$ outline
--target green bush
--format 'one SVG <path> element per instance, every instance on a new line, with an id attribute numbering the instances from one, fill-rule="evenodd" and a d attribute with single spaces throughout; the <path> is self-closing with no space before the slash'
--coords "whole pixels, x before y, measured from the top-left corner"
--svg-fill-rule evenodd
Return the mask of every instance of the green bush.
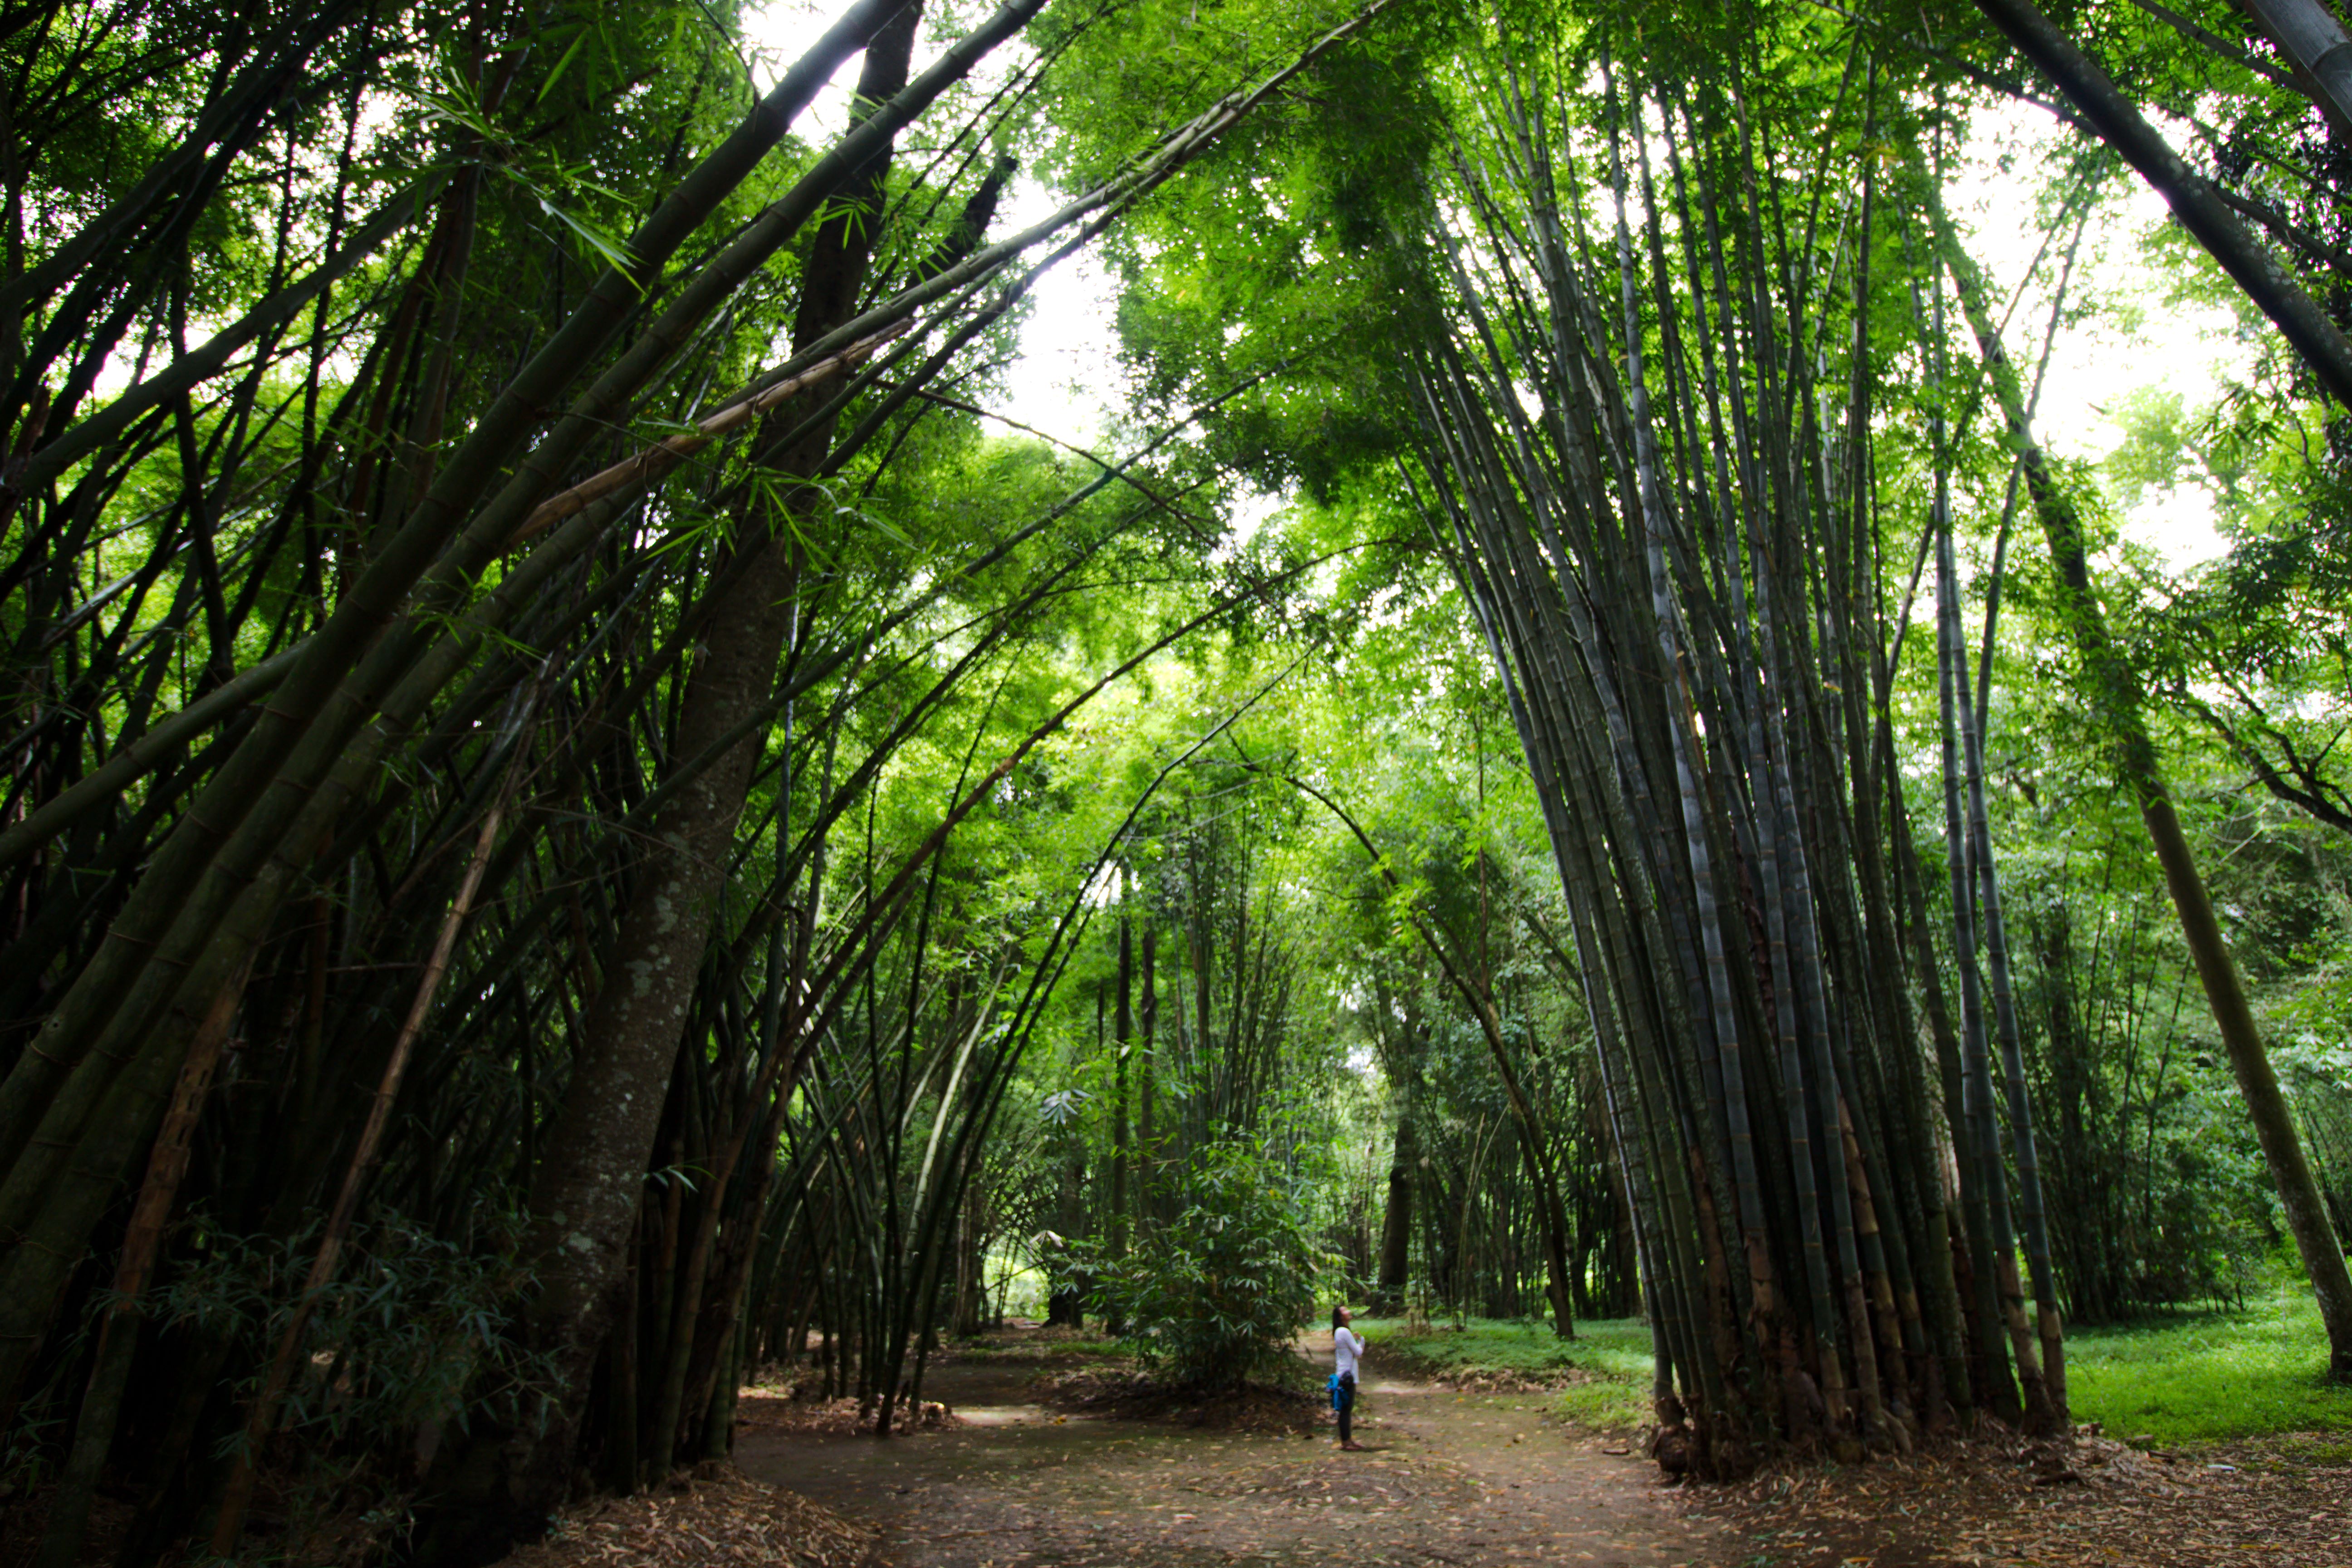
<path id="1" fill-rule="evenodd" d="M 1124 1260 L 1097 1255 L 1091 1263 L 1102 1311 L 1124 1328 L 1124 1341 L 1141 1362 L 1177 1384 L 1207 1389 L 1295 1376 L 1299 1363 L 1291 1350 L 1297 1330 L 1314 1314 L 1321 1254 L 1315 1245 L 1307 1182 L 1250 1142 L 1235 1140 L 1202 1149 L 1186 1182 L 1183 1208 L 1171 1222 L 1142 1227 Z"/>

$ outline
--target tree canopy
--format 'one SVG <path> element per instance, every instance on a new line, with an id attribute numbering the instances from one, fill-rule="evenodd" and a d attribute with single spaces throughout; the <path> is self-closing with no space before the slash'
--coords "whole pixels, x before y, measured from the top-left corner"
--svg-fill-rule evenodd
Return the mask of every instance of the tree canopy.
<path id="1" fill-rule="evenodd" d="M 583 1479 L 625 1492 L 729 1448 L 737 1389 L 761 1366 L 798 1365 L 884 1435 L 917 1417 L 933 1350 L 1017 1309 L 1105 1324 L 1191 1385 L 1278 1373 L 1293 1331 L 1335 1297 L 1464 1315 L 1647 1321 L 1662 1463 L 1728 1478 L 1786 1448 L 1896 1450 L 1979 1419 L 2063 1430 L 2066 1326 L 2229 1297 L 2290 1247 L 2352 1378 L 2352 870 L 2344 537 L 2352 279 L 2342 26 L 2315 0 L 2189 5 L 1438 5 L 1417 0 L 861 0 L 806 17 L 721 5 L 223 7 L 74 0 L 0 22 L 6 214 L 0 404 L 0 1480 L 46 1496 L 37 1561 L 75 1563 L 100 1485 L 138 1499 L 124 1568 L 196 1545 L 304 1559 L 331 1520 L 366 1518 L 379 1551 L 431 1564 L 496 1560 Z M 1093 450 L 1005 405 L 1024 330 L 1082 249 L 1108 278 L 1122 397 Z M 2229 323 L 2194 399 L 2141 364 L 2114 367 L 2105 454 L 2043 446 L 2053 345 L 2193 306 Z M 2221 552 L 2189 561 L 2149 542 L 2158 512 L 2209 517 Z M 2030 232 L 1978 227 L 1974 199 L 1998 185 Z"/>

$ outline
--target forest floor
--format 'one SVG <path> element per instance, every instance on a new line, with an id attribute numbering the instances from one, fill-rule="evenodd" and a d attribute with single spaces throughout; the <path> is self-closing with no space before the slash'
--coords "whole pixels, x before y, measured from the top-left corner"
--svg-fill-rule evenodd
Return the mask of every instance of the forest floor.
<path id="1" fill-rule="evenodd" d="M 742 1469 L 880 1529 L 882 1558 L 900 1568 L 998 1568 L 1097 1564 L 1108 1568 L 1282 1568 L 1341 1562 L 1365 1568 L 1520 1562 L 1641 1566 L 1723 1563 L 1724 1528 L 1677 1506 L 1635 1444 L 1572 1432 L 1529 1399 L 1473 1395 L 1367 1373 L 1357 1431 L 1363 1453 L 1337 1452 L 1327 1413 L 1301 1401 L 1305 1430 L 1272 1431 L 1261 1408 L 1250 1430 L 1181 1419 L 1146 1421 L 1058 1409 L 1074 1382 L 1070 1356 L 998 1354 L 947 1360 L 927 1373 L 925 1394 L 953 1408 L 954 1424 L 886 1443 L 766 1425 L 748 1399 L 735 1456 Z"/>
<path id="2" fill-rule="evenodd" d="M 1563 1398 L 1590 1410 L 1609 1402 L 1575 1396 L 1578 1382 L 1622 1380 L 1568 1373 L 1549 1391 L 1486 1373 L 1383 1376 L 1368 1356 L 1359 1455 L 1336 1452 L 1327 1414 L 1249 1412 L 1248 1430 L 1198 1418 L 1146 1420 L 1093 1414 L 1116 1366 L 1108 1346 L 1031 1336 L 945 1359 L 928 1373 L 925 1394 L 952 1408 L 929 1426 L 889 1442 L 849 1435 L 824 1414 L 774 1396 L 746 1395 L 735 1458 L 743 1470 L 873 1530 L 873 1561 L 900 1568 L 1281 1568 L 1333 1562 L 1375 1566 L 1548 1563 L 1702 1568 L 1999 1568 L 2083 1564 L 2352 1568 L 2352 1448 L 2340 1435 L 2285 1436 L 2140 1452 L 2098 1437 L 2056 1448 L 2011 1441 L 1948 1445 L 1912 1461 L 1779 1467 L 1737 1487 L 1677 1488 L 1663 1482 L 1633 1433 L 1601 1431 L 1559 1414 Z"/>

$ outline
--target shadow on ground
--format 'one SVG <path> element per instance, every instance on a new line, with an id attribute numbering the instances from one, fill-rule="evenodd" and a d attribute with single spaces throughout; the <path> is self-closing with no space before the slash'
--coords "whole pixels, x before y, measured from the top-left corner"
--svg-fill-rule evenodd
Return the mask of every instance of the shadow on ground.
<path id="1" fill-rule="evenodd" d="M 1014 1564 L 1158 1568 L 1221 1565 L 1557 1563 L 1650 1568 L 1715 1562 L 1724 1531 L 1672 1506 L 1645 1459 L 1539 1415 L 1536 1399 L 1456 1394 L 1415 1384 L 1367 1377 L 1358 1426 L 1366 1452 L 1340 1455 L 1327 1426 L 1310 1440 L 1057 1414 L 1034 1400 L 1038 1369 L 994 1362 L 936 1365 L 926 1376 L 925 1398 L 947 1401 L 961 1420 L 946 1429 L 887 1440 L 746 1429 L 739 1437 L 736 1460 L 747 1472 L 881 1527 L 885 1556 L 904 1568 L 1013 1568 Z"/>

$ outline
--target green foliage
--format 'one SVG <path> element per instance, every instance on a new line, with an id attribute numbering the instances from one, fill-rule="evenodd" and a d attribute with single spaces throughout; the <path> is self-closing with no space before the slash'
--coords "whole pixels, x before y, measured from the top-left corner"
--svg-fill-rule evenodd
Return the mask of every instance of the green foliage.
<path id="1" fill-rule="evenodd" d="M 1362 1319 L 1355 1326 L 1376 1348 L 1385 1369 L 1401 1372 L 1409 1366 L 1417 1373 L 1451 1379 L 1505 1373 L 1533 1377 L 1552 1374 L 1580 1364 L 1584 1347 L 1577 1342 L 1559 1339 L 1543 1322 L 1470 1317 L 1461 1324 L 1413 1331 L 1406 1319 Z"/>
<path id="2" fill-rule="evenodd" d="M 498 1233 L 489 1247 L 474 1251 L 434 1236 L 405 1215 L 385 1213 L 352 1238 L 350 1265 L 324 1288 L 306 1331 L 310 1365 L 323 1374 L 300 1379 L 288 1396 L 284 1425 L 314 1444 L 392 1443 L 412 1434 L 417 1424 L 464 1415 L 468 1386 L 484 1397 L 503 1398 L 551 1384 L 555 1373 L 545 1356 L 522 1348 L 508 1332 L 527 1281 L 512 1262 L 514 1215 L 490 1216 Z M 238 1334 L 259 1345 L 274 1345 L 289 1320 L 319 1242 L 314 1229 L 289 1240 L 210 1234 L 189 1266 L 155 1292 L 149 1312 L 162 1322 Z"/>
<path id="3" fill-rule="evenodd" d="M 1458 1312 L 1538 1302 L 1531 1184 L 1513 1144 L 1496 1055 L 1530 1093 L 1574 1221 L 1576 1289 L 1622 1312 L 1633 1298 L 1580 977 L 1536 784 L 1479 631 L 1439 555 L 1414 468 L 1403 350 L 1423 341 L 1433 286 L 1503 258 L 1448 249 L 1464 164 L 1523 157 L 1493 111 L 1531 83 L 1506 45 L 1538 39 L 1574 83 L 1603 46 L 1596 22 L 1549 0 L 1400 7 L 1295 80 L 1213 153 L 1153 192 L 1103 240 L 1138 423 L 1240 391 L 1049 532 L 969 563 L 1098 475 L 1043 441 L 987 436 L 940 405 L 788 500 L 802 479 L 716 453 L 649 501 L 634 535 L 485 655 L 527 663 L 540 635 L 567 637 L 563 722 L 625 696 L 636 727 L 588 758 L 549 738 L 572 847 L 527 832 L 531 875 L 596 891 L 676 738 L 681 678 L 669 671 L 748 497 L 785 521 L 805 560 L 792 668 L 863 651 L 774 720 L 736 848 L 723 935 L 747 950 L 790 907 L 794 930 L 867 907 L 950 809 L 991 779 L 813 1047 L 793 1135 L 872 1163 L 857 1211 L 960 1232 L 1003 1310 L 1012 1282 L 1061 1236 L 1129 1343 L 1176 1382 L 1227 1384 L 1289 1370 L 1334 1248 L 1370 1273 L 1392 1189 L 1408 1205 L 1413 1268 Z M 325 61 L 352 83 L 293 107 L 175 241 L 177 291 L 112 331 L 116 363 L 301 271 L 306 245 L 419 177 L 476 190 L 461 248 L 423 223 L 187 413 L 189 445 L 133 443 L 115 486 L 26 500 L 11 547 L 28 551 L 36 516 L 94 540 L 27 578 L 0 631 L 33 649 L 26 721 L 90 734 L 21 776 L 69 781 L 152 718 L 314 628 L 377 530 L 619 247 L 637 217 L 733 122 L 752 89 L 735 10 L 554 4 L 488 76 L 440 10 L 396 16 Z M 2161 737 L 2340 1218 L 2352 1215 L 2352 872 L 2339 847 L 2259 820 L 2235 799 L 2249 762 L 2308 760 L 2318 789 L 2352 655 L 2342 470 L 2329 431 L 2276 366 L 2205 405 L 2119 386 L 2124 440 L 2086 516 L 2126 645 L 2187 733 Z M 2113 798 L 2054 627 L 2048 565 L 2022 520 L 2011 532 L 1987 744 L 2063 1282 L 2076 1314 L 2229 1296 L 2275 1237 L 2274 1209 L 2242 1105 L 2210 1045 L 2129 803 Z M 1016 145 L 1039 177 L 1077 186 L 1360 8 L 1355 0 L 1051 7 L 1028 37 L 1045 84 L 998 121 L 961 96 L 908 142 L 881 221 L 892 279 L 927 254 L 983 144 Z M 286 1426 L 304 1441 L 395 1453 L 420 1422 L 545 1369 L 509 1346 L 513 1237 L 465 1243 L 388 1215 L 366 1225 L 313 1325 Z M 578 993 L 511 898 L 487 893 L 420 1073 L 438 1087 L 386 1162 L 442 1213 L 528 1169 L 570 1065 Z M 1903 55 L 1850 53 L 1822 9 L 1666 6 L 1605 39 L 1614 58 L 1653 79 L 1685 80 L 1703 121 L 1737 65 L 1769 174 L 1876 159 L 1894 171 L 1927 106 Z M 0 38 L 29 108 L 22 227 L 34 259 L 122 193 L 180 132 L 215 69 L 205 12 L 170 6 L 75 47 Z M 1979 599 L 2010 455 L 1973 375 L 1929 374 L 1895 177 L 1876 205 L 1804 220 L 1841 253 L 1873 258 L 1855 340 L 1871 348 L 1875 580 L 1845 586 L 1892 600 L 1911 556 L 1928 409 L 1964 427 L 1951 456 Z M 2233 1422 L 2347 1426 L 2305 1377 L 2320 1342 L 2299 1295 L 2273 1291 L 2253 1311 L 2084 1336 L 2077 1403 L 2117 1426 L 2192 1436 Z M 395 750 L 364 832 L 369 863 L 318 889 L 335 916 L 335 1023 L 382 1016 L 479 757 Z M 1644 1419 L 1648 1331 L 1630 1320 L 1580 1323 L 1579 1340 L 1517 1318 L 1484 1318 L 1449 1334 L 1370 1324 L 1379 1355 L 1454 1377 L 1574 1371 L 1558 1407 L 1596 1426 Z M 2169 27 L 2108 7 L 2101 45 L 2154 98 L 2273 156 L 2306 132 L 2308 105 L 2187 49 Z M 244 1213 L 173 1251 L 153 1317 L 226 1329 L 249 1352 L 281 1327 L 309 1244 L 246 1242 Z M 703 398 L 771 362 L 794 312 L 799 254 L 781 256 L 615 440 L 685 429 Z M 2146 500 L 2208 500 L 2237 553 L 2151 592 L 2125 515 Z M 1034 724 L 1214 594 L 1249 585 L 1227 620 L 1154 660 L 995 779 Z M 684 1061 L 698 1071 L 744 1038 L 758 959 L 720 952 Z M 1920 632 L 1886 675 L 1899 766 L 1916 767 L 1935 702 Z M 253 971 L 255 1018 L 293 1016 L 310 928 L 285 928 Z M 683 254 L 704 255 L 806 165 L 814 149 L 790 139 Z M 1599 109 L 1564 94 L 1556 141 L 1582 237 Z M 2175 300 L 2253 312 L 2180 235 L 2158 231 Z M 1422 924 L 1496 997 L 1491 1048 L 1422 946 Z M 1160 770 L 1286 667 L 1256 709 L 1120 826 Z M 149 569 L 78 641 L 37 628 L 96 587 Z M 1931 790 L 1909 784 L 1931 904 L 1944 897 Z M 1293 503 L 1252 537 L 1216 514 L 1250 486 Z M 1758 250 L 1813 265 L 1777 204 L 1754 213 Z M 984 397 L 1017 313 L 978 343 L 964 395 Z M 580 593 L 611 591 L 593 638 L 551 616 Z M 152 820 L 109 830 L 116 866 L 143 856 Z M 1845 339 L 1836 262 L 1815 353 Z M 1286 782 L 1327 790 L 1362 826 L 1363 843 Z M 1981 52 L 1969 7 L 1927 29 Z M 1523 401 L 1561 427 L 1556 391 L 1528 376 Z M 593 952 L 594 897 L 572 904 L 573 945 Z M 924 1209 L 967 1163 L 973 1201 Z M 436 707 L 424 726 L 472 733 L 471 712 Z M 1157 960 L 1121 976 L 1116 932 Z"/>
<path id="4" fill-rule="evenodd" d="M 1126 1324 L 1126 1342 L 1140 1360 L 1182 1386 L 1212 1388 L 1284 1379 L 1297 1366 L 1291 1347 L 1299 1328 L 1315 1311 L 1324 1258 L 1315 1244 L 1310 1184 L 1260 1144 L 1228 1140 L 1202 1147 L 1186 1185 L 1183 1205 L 1172 1220 L 1144 1231 L 1126 1259 L 1096 1258 L 1100 1297 L 1112 1318 Z"/>

